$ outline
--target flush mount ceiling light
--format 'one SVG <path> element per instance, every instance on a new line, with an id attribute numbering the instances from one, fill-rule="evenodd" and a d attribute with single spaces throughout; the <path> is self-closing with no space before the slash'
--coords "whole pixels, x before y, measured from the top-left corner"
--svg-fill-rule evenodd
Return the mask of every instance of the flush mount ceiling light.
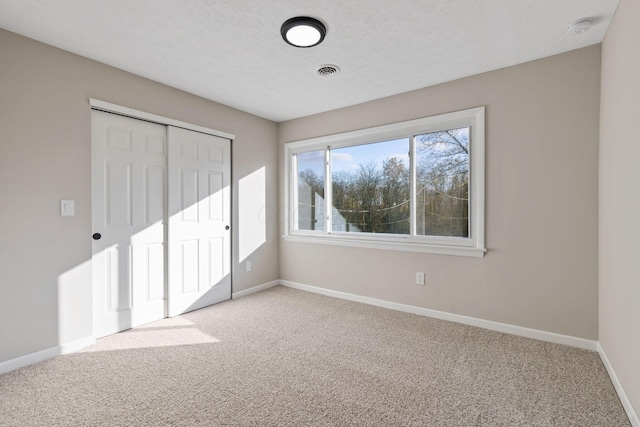
<path id="1" fill-rule="evenodd" d="M 306 48 L 318 45 L 322 42 L 326 34 L 326 28 L 323 23 L 316 19 L 308 17 L 294 17 L 284 22 L 281 28 L 281 34 L 284 40 L 289 44 L 296 47 Z"/>
<path id="2" fill-rule="evenodd" d="M 590 29 L 590 28 L 592 24 L 592 20 L 590 19 L 585 19 L 578 21 L 573 24 L 568 26 L 566 29 L 566 33 L 569 34 L 578 34 L 583 33 Z"/>

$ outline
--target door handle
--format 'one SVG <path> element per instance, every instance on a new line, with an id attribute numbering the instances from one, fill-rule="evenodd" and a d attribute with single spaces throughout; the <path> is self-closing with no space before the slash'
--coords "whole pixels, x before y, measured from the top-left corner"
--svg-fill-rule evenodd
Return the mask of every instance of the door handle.
<path id="1" fill-rule="evenodd" d="M 92 237 L 94 240 L 98 240 L 102 237 L 100 233 L 94 233 L 92 236 Z"/>
<path id="2" fill-rule="evenodd" d="M 229 224 L 228 226 L 227 224 L 225 227 L 225 230 L 229 230 L 230 228 Z"/>

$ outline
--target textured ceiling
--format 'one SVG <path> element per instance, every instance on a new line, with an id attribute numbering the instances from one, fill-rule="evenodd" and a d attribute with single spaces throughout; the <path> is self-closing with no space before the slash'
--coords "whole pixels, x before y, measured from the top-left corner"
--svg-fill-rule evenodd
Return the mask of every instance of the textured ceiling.
<path id="1" fill-rule="evenodd" d="M 601 42 L 619 0 L 272 0 L 55 0 L 0 0 L 0 27 L 107 64 L 274 121 L 281 121 L 339 108 L 583 47 Z M 279 30 L 284 20 L 299 15 L 315 16 L 328 26 L 327 37 L 321 45 L 307 49 L 294 48 L 282 40 Z M 565 27 L 582 18 L 594 18 L 594 26 L 584 34 L 566 35 Z M 337 64 L 342 73 L 328 77 L 317 76 L 316 69 L 322 64 Z"/>

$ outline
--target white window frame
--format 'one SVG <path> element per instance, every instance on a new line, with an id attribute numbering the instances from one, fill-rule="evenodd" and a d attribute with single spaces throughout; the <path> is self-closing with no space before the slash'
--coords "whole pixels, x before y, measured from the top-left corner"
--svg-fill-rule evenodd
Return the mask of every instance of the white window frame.
<path id="1" fill-rule="evenodd" d="M 283 237 L 286 241 L 312 243 L 391 250 L 475 257 L 482 257 L 486 251 L 484 246 L 485 184 L 485 106 L 413 120 L 310 139 L 285 143 L 284 152 L 285 233 Z M 410 143 L 411 203 L 411 231 L 409 235 L 336 232 L 331 230 L 331 185 L 327 185 L 330 181 L 331 174 L 330 149 L 387 141 L 400 138 L 409 138 Z M 418 135 L 463 127 L 470 127 L 470 139 L 469 150 L 470 162 L 469 205 L 470 217 L 468 238 L 416 235 L 415 178 L 416 170 L 415 166 L 416 152 L 414 137 Z M 297 178 L 296 154 L 305 152 L 325 150 L 325 196 L 326 210 L 324 230 L 298 230 L 294 228 L 297 216 L 296 190 Z"/>

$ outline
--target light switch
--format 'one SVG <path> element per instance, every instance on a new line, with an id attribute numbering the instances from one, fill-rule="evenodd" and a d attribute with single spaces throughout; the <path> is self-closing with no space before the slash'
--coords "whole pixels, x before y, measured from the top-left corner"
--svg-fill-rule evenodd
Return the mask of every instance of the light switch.
<path id="1" fill-rule="evenodd" d="M 61 216 L 74 216 L 75 212 L 74 205 L 74 200 L 61 200 Z"/>

